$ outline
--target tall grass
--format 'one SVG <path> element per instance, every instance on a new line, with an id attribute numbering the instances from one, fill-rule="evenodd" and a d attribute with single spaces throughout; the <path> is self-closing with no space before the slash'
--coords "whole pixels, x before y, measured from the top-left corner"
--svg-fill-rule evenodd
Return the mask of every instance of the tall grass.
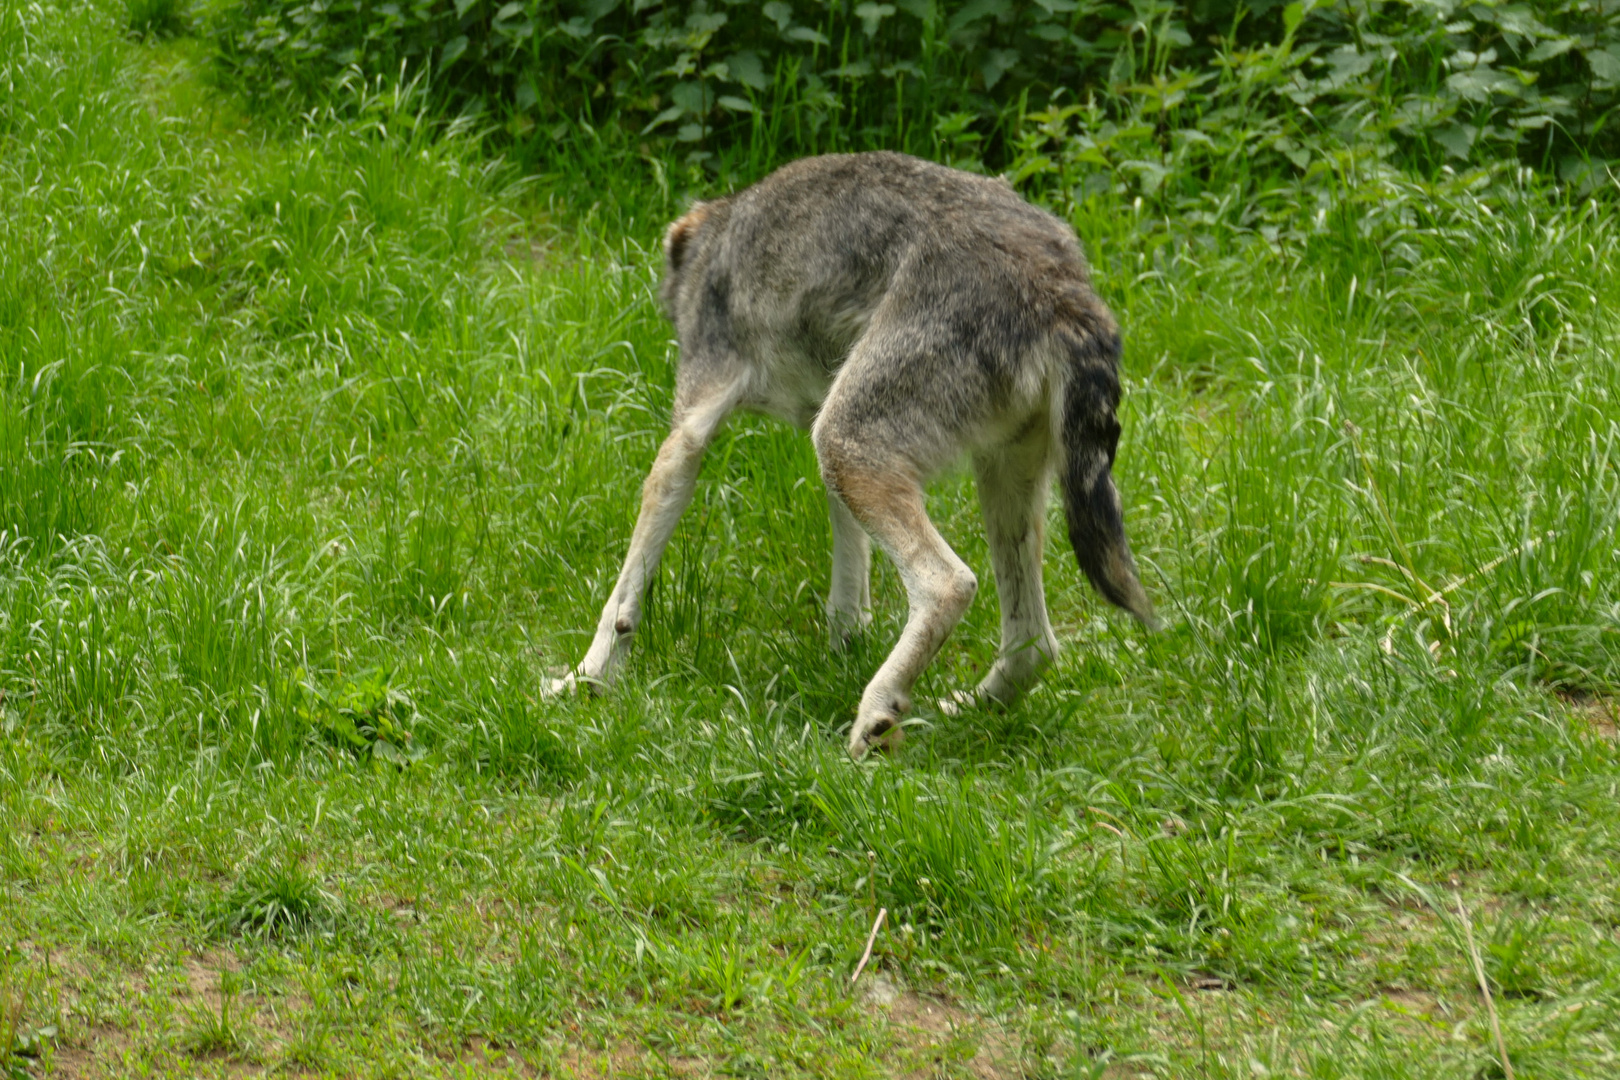
<path id="1" fill-rule="evenodd" d="M 1452 931 L 1451 881 L 1478 913 L 1516 1065 L 1601 1074 L 1616 1008 L 1612 913 L 1616 749 L 1594 724 L 1616 683 L 1614 226 L 1610 193 L 1579 198 L 1511 168 L 1441 174 L 1430 182 L 1359 165 L 1328 183 L 1211 188 L 1202 211 L 1101 186 L 1032 187 L 1075 223 L 1127 331 L 1125 430 L 1118 470 L 1134 544 L 1171 628 L 1145 638 L 1106 611 L 1054 540 L 1045 572 L 1064 657 L 1017 709 L 924 720 L 893 759 L 856 768 L 838 752 L 858 691 L 900 629 L 904 590 L 880 559 L 874 627 L 842 655 L 828 654 L 821 609 L 830 543 L 811 449 L 800 434 L 742 416 L 718 439 L 654 592 L 623 687 L 607 699 L 543 700 L 541 680 L 577 659 L 626 546 L 641 477 L 668 423 L 675 350 L 655 302 L 655 222 L 679 191 L 641 190 L 628 233 L 490 157 L 472 130 L 433 133 L 410 91 L 354 82 L 351 101 L 261 130 L 198 81 L 196 43 L 132 44 L 120 8 L 28 5 L 0 17 L 0 349 L 0 868 L 0 950 L 46 975 L 29 941 L 58 941 L 108 978 L 178 948 L 239 951 L 255 998 L 297 1016 L 297 1035 L 260 1034 L 263 1058 L 343 1071 L 495 1042 L 542 1058 L 573 1038 L 620 1038 L 775 1075 L 893 1073 L 909 1051 L 844 990 L 878 905 L 892 912 L 875 954 L 885 978 L 1008 1016 L 1033 1071 L 1081 1070 L 1124 1057 L 1168 1075 L 1291 1069 L 1325 1075 L 1472 1075 L 1488 1067 Z M 919 688 L 920 703 L 970 683 L 994 653 L 998 624 L 989 587 Z M 83 1014 L 128 1029 L 149 1063 L 184 1051 L 157 981 L 117 1012 L 86 983 Z M 957 472 L 935 484 L 929 509 L 970 565 L 988 563 L 970 482 Z M 1452 1001 L 1461 1035 L 1436 1049 L 1377 1004 L 1390 989 Z M 1223 1029 L 1189 996 L 1200 982 L 1235 988 Z"/>

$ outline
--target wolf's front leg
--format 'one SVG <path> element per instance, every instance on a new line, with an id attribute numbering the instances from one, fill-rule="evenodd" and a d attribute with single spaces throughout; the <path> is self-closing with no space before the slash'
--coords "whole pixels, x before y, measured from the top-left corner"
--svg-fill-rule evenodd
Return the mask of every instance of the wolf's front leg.
<path id="1" fill-rule="evenodd" d="M 608 688 L 626 658 L 635 631 L 641 620 L 644 593 L 680 518 L 692 498 L 703 455 L 721 425 L 737 401 L 736 387 L 727 385 L 683 406 L 678 399 L 675 421 L 643 485 L 641 507 L 623 568 L 599 619 L 591 646 L 574 672 L 552 681 L 547 689 L 554 694 L 583 683 L 597 691 Z"/>

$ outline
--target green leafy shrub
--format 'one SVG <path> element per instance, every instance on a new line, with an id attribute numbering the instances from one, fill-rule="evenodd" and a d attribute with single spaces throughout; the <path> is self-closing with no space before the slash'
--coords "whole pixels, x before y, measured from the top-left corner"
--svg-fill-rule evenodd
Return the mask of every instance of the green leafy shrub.
<path id="1" fill-rule="evenodd" d="M 387 671 L 369 671 L 345 682 L 333 692 L 326 692 L 302 683 L 308 701 L 297 709 L 313 733 L 328 744 L 357 756 L 401 764 L 418 760 L 426 753 L 415 737 L 416 709 L 410 696 L 392 684 Z"/>
<path id="2" fill-rule="evenodd" d="M 320 97 L 355 69 L 371 76 L 421 75 L 445 106 L 497 116 L 515 138 L 537 142 L 566 138 L 576 125 L 613 126 L 621 145 L 707 160 L 717 152 L 745 152 L 758 167 L 807 152 L 888 146 L 996 168 L 1084 165 L 1119 140 L 1149 139 L 1189 178 L 1241 160 L 1252 171 L 1277 163 L 1308 170 L 1326 143 L 1377 141 L 1384 153 L 1421 167 L 1507 155 L 1575 179 L 1617 151 L 1612 119 L 1620 96 L 1620 6 L 1604 0 L 1559 0 L 1538 4 L 1437 0 L 1300 0 L 1131 1 L 1130 5 L 1088 0 L 772 0 L 766 1 L 622 0 L 236 0 L 217 14 L 212 31 L 220 60 L 241 85 L 258 94 Z M 1162 161 L 1141 171 L 1149 186 L 1171 172 Z M 1059 136 L 1066 142 L 1058 157 L 1031 153 Z"/>
<path id="3" fill-rule="evenodd" d="M 124 0 L 128 26 L 131 32 L 146 37 L 167 37 L 181 32 L 186 26 L 187 0 Z"/>

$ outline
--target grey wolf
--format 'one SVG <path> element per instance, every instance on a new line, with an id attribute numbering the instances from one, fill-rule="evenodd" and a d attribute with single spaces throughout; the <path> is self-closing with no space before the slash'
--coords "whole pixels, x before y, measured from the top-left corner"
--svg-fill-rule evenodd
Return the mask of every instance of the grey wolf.
<path id="1" fill-rule="evenodd" d="M 894 561 L 908 595 L 909 616 L 898 641 L 862 694 L 847 746 L 854 757 L 898 738 L 914 684 L 969 606 L 977 578 L 942 538 L 925 512 L 924 484 L 965 453 L 974 468 L 1001 606 L 1001 651 L 975 691 L 955 695 L 945 708 L 1014 701 L 1059 654 L 1044 602 L 1041 565 L 1046 500 L 1054 471 L 1061 482 L 1070 541 L 1084 573 L 1103 596 L 1152 628 L 1155 614 L 1136 572 L 1111 474 L 1118 438 L 1120 331 L 1096 293 L 1075 235 L 1063 221 L 1021 199 L 1009 184 L 891 152 L 801 159 L 736 195 L 696 204 L 666 231 L 661 299 L 677 331 L 680 350 L 671 428 L 645 481 L 627 557 L 583 661 L 551 689 L 611 684 L 642 616 L 643 593 L 693 492 L 703 455 L 726 418 L 739 408 L 768 414 L 810 431 L 827 494 L 834 541 L 827 611 L 835 646 L 869 623 L 870 540 Z"/>

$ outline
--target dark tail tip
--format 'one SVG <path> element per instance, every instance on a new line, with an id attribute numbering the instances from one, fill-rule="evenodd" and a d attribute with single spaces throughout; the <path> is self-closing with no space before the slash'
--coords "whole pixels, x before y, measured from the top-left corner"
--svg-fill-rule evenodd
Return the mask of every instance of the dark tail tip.
<path id="1" fill-rule="evenodd" d="M 1120 431 L 1116 413 L 1120 392 L 1117 370 L 1119 341 L 1117 333 L 1100 334 L 1078 330 L 1066 336 L 1070 347 L 1071 366 L 1064 392 L 1062 434 L 1064 455 L 1061 477 L 1070 541 L 1082 571 L 1105 599 L 1129 612 L 1152 631 L 1161 625 L 1139 579 L 1126 535 L 1120 500 L 1110 475 Z"/>
<path id="2" fill-rule="evenodd" d="M 1125 532 L 1118 496 L 1110 475 L 1106 473 L 1076 497 L 1065 492 L 1070 541 L 1082 570 L 1092 584 L 1105 599 L 1129 612 L 1148 630 L 1157 630 L 1162 626 L 1139 578 Z"/>

